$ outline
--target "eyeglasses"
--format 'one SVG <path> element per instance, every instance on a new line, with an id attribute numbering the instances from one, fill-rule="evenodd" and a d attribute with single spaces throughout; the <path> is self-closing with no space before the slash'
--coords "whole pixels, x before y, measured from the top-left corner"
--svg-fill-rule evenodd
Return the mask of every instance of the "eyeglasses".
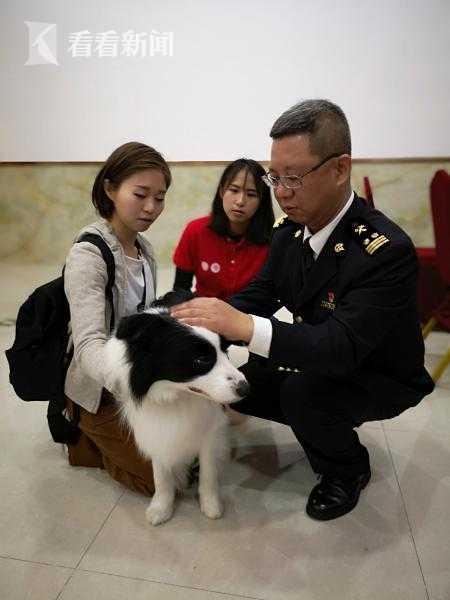
<path id="1" fill-rule="evenodd" d="M 261 178 L 269 187 L 276 188 L 281 184 L 284 188 L 293 189 L 300 187 L 305 176 L 317 170 L 327 162 L 333 158 L 341 156 L 341 154 L 333 154 L 325 159 L 321 162 L 302 175 L 298 176 L 294 175 L 276 176 L 272 175 L 268 172 Z"/>

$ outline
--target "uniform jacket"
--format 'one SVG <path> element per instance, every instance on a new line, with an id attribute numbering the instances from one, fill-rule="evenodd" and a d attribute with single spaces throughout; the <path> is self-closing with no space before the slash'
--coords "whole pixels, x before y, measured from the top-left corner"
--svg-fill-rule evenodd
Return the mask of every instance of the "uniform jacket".
<path id="1" fill-rule="evenodd" d="M 102 390 L 105 385 L 105 375 L 103 367 L 103 348 L 109 336 L 109 326 L 111 318 L 111 308 L 105 297 L 105 289 L 108 278 L 106 265 L 98 248 L 89 242 L 80 242 L 73 245 L 67 257 L 64 276 L 65 290 L 70 308 L 72 337 L 74 345 L 74 355 L 68 370 L 65 383 L 65 393 L 72 401 L 93 413 L 97 412 L 100 402 Z M 111 249 L 115 263 L 115 283 L 112 290 L 116 325 L 124 314 L 125 308 L 125 295 L 127 287 L 127 272 L 123 248 L 107 220 L 101 220 L 86 227 L 77 234 L 76 240 L 85 233 L 93 233 L 101 236 Z M 152 272 L 154 289 L 156 294 L 156 264 L 151 244 L 139 233 L 137 238 L 144 260 L 148 261 Z"/>
<path id="2" fill-rule="evenodd" d="M 269 358 L 272 367 L 282 371 L 308 371 L 334 378 L 348 378 L 361 385 L 370 393 L 388 396 L 390 402 L 413 406 L 434 389 L 433 382 L 424 367 L 424 346 L 417 311 L 417 285 L 418 263 L 415 249 L 409 237 L 394 223 L 379 211 L 369 208 L 364 201 L 355 195 L 353 202 L 328 239 L 307 278 L 303 281 L 301 262 L 303 227 L 286 219 L 274 234 L 268 259 L 261 271 L 245 290 L 232 298 L 231 305 L 244 312 L 271 318 L 273 329 Z M 293 324 L 281 322 L 271 316 L 283 305 L 294 315 Z"/>

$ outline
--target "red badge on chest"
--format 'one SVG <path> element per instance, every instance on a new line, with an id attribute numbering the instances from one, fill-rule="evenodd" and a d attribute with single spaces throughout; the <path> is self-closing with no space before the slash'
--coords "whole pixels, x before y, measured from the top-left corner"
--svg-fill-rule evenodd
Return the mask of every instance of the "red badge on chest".
<path id="1" fill-rule="evenodd" d="M 328 291 L 328 300 L 322 300 L 319 307 L 330 310 L 335 310 L 336 306 L 335 301 L 335 295 L 333 291 Z"/>

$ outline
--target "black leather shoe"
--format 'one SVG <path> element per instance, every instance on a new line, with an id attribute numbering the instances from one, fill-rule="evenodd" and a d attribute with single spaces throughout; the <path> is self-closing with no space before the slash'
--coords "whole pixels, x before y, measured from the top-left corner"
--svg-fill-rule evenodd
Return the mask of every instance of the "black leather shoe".
<path id="1" fill-rule="evenodd" d="M 314 487 L 309 497 L 306 508 L 306 512 L 311 518 L 324 521 L 334 519 L 351 511 L 357 504 L 361 490 L 367 486 L 371 476 L 370 468 L 368 471 L 353 479 L 345 480 L 332 476 L 324 475 L 319 484 Z"/>

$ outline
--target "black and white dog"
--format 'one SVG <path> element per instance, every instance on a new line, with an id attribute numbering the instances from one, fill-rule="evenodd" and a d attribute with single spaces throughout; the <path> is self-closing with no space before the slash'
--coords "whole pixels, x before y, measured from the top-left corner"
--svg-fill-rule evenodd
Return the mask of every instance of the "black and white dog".
<path id="1" fill-rule="evenodd" d="M 122 319 L 113 335 L 106 344 L 106 384 L 120 404 L 123 416 L 133 432 L 136 444 L 144 456 L 152 459 L 155 484 L 155 493 L 145 515 L 154 526 L 170 519 L 173 513 L 176 490 L 186 486 L 188 467 L 197 456 L 200 464 L 199 493 L 201 510 L 209 518 L 219 518 L 224 510 L 219 496 L 218 475 L 222 461 L 228 457 L 227 428 L 228 420 L 221 406 L 238 400 L 247 394 L 249 387 L 244 376 L 232 365 L 224 351 L 224 344 L 218 335 L 203 328 L 183 325 L 171 317 L 167 307 L 181 301 L 177 293 L 169 292 L 154 308 Z"/>

